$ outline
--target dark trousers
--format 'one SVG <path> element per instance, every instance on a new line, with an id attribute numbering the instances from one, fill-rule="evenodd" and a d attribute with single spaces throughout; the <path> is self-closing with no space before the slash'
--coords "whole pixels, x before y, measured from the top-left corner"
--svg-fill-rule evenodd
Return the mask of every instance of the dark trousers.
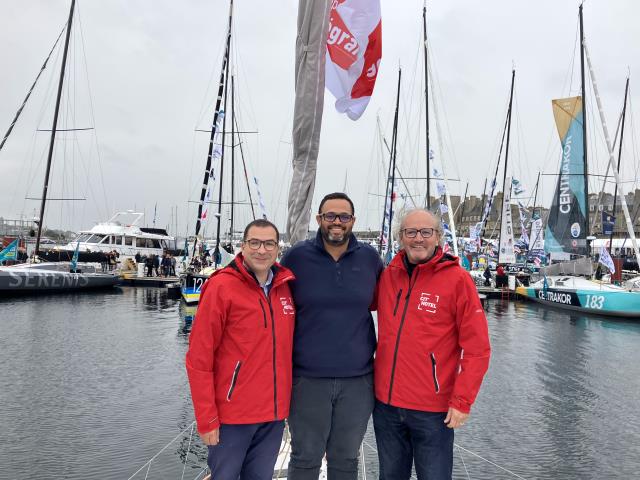
<path id="1" fill-rule="evenodd" d="M 288 472 L 288 480 L 318 480 L 322 459 L 326 453 L 329 480 L 356 480 L 358 475 L 358 465 L 359 451 L 374 404 L 373 375 L 369 374 L 363 376 L 347 378 L 322 378 L 294 377 L 289 422 L 291 437 L 291 454 Z"/>
<path id="2" fill-rule="evenodd" d="M 452 479 L 454 431 L 443 424 L 447 414 L 443 412 L 427 412 L 400 408 L 385 404 L 376 400 L 373 417 L 379 460 L 380 480 L 408 480 L 411 475 L 412 463 L 415 462 L 415 469 L 419 480 L 447 480 Z"/>
<path id="3" fill-rule="evenodd" d="M 257 424 L 235 425 L 222 424 L 220 428 L 220 440 L 218 445 L 208 447 L 208 458 L 207 462 L 212 474 L 212 478 L 216 480 L 272 480 L 273 472 L 281 444 L 284 427 L 284 420 Z"/>

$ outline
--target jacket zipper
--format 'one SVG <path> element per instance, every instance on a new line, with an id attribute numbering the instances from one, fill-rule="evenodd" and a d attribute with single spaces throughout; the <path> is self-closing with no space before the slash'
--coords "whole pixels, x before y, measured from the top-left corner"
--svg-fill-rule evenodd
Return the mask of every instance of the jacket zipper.
<path id="1" fill-rule="evenodd" d="M 410 278 L 409 287 L 407 293 L 405 297 L 405 303 L 397 335 L 393 359 L 390 381 L 388 399 L 388 404 L 392 403 L 391 402 L 392 393 L 398 352 L 399 344 L 404 323 L 408 306 L 408 302 L 414 285 L 415 285 L 417 278 L 419 274 L 419 269 L 414 269 L 415 277 L 412 284 Z"/>
<path id="2" fill-rule="evenodd" d="M 397 312 L 402 291 L 402 289 L 400 289 L 397 295 L 395 306 L 393 312 L 393 316 L 395 316 Z"/>
<path id="3" fill-rule="evenodd" d="M 278 416 L 277 399 L 277 385 L 276 362 L 276 336 L 274 316 L 272 305 L 270 300 L 267 296 L 267 300 L 269 305 L 269 309 L 271 316 L 272 335 L 273 367 L 274 398 L 274 420 L 277 420 Z"/>
<path id="4" fill-rule="evenodd" d="M 430 352 L 430 356 L 432 367 L 432 373 L 435 391 L 436 394 L 438 394 L 440 389 L 439 384 L 437 377 L 437 366 L 435 354 L 432 352 L 431 354 Z"/>
<path id="5" fill-rule="evenodd" d="M 226 399 L 230 401 L 237 382 L 237 379 L 242 363 L 241 361 L 238 361 L 234 369 L 230 385 Z"/>
<path id="6" fill-rule="evenodd" d="M 267 318 L 265 309 L 262 301 L 260 300 L 259 302 L 262 310 L 263 316 L 264 327 L 266 330 L 267 326 Z"/>

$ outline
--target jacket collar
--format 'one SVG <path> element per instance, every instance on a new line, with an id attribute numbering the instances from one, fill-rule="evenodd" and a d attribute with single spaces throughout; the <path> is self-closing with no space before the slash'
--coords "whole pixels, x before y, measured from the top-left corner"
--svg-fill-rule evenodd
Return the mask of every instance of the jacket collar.
<path id="1" fill-rule="evenodd" d="M 225 268 L 219 271 L 222 273 L 226 271 L 240 277 L 245 281 L 258 286 L 260 285 L 254 273 L 245 267 L 244 258 L 242 253 L 238 253 L 231 263 Z M 271 268 L 273 276 L 271 284 L 274 287 L 282 283 L 295 279 L 295 278 L 291 271 L 282 266 L 276 262 Z"/>
<path id="2" fill-rule="evenodd" d="M 439 269 L 449 265 L 458 263 L 457 257 L 449 255 L 448 253 L 444 253 L 441 247 L 437 246 L 433 256 L 426 263 L 417 264 L 415 268 L 422 270 L 427 269 Z M 405 250 L 403 249 L 395 256 L 389 265 L 389 267 L 398 268 L 408 271 L 408 266 L 407 268 L 408 260 Z"/>

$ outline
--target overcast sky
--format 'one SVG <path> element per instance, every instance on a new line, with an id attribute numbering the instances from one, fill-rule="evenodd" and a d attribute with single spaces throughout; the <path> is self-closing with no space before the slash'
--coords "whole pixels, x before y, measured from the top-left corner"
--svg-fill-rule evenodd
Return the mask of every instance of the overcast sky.
<path id="1" fill-rule="evenodd" d="M 178 234 L 192 233 L 198 200 L 209 135 L 193 131 L 208 128 L 213 114 L 214 92 L 219 74 L 228 7 L 228 0 L 122 0 L 96 1 L 78 0 L 74 33 L 66 93 L 59 128 L 96 127 L 93 131 L 60 134 L 52 175 L 51 198 L 87 198 L 76 202 L 51 201 L 45 224 L 54 227 L 81 229 L 107 219 L 116 210 L 135 209 L 146 212 L 146 224 L 151 225 L 157 204 L 156 226 L 170 225 L 173 207 L 178 206 Z M 560 147 L 552 116 L 551 99 L 579 94 L 579 57 L 574 55 L 578 23 L 578 0 L 505 1 L 443 0 L 428 2 L 428 26 L 437 94 L 438 120 L 444 144 L 439 147 L 435 125 L 431 125 L 437 163 L 444 161 L 453 194 L 462 194 L 468 181 L 470 194 L 481 195 L 485 179 L 492 176 L 506 111 L 512 65 L 516 67 L 516 89 L 509 171 L 533 191 L 537 172 L 556 173 Z M 346 187 L 355 202 L 359 226 L 379 228 L 383 185 L 377 114 L 390 140 L 398 64 L 403 70 L 398 162 L 405 176 L 424 176 L 424 122 L 422 56 L 422 0 L 382 0 L 383 60 L 374 95 L 364 116 L 356 123 L 336 113 L 330 93 L 326 94 L 314 210 L 323 194 Z M 258 177 L 268 213 L 284 230 L 291 157 L 290 141 L 294 91 L 294 57 L 297 0 L 236 0 L 233 49 L 237 82 L 238 114 L 241 130 L 260 132 L 242 137 L 249 175 Z M 0 17 L 0 130 L 4 133 L 65 22 L 70 0 L 3 1 Z M 625 78 L 630 69 L 632 116 L 638 117 L 634 74 L 640 70 L 640 3 L 633 0 L 588 0 L 585 4 L 585 31 L 612 137 L 622 104 Z M 39 203 L 24 197 L 41 197 L 48 134 L 35 129 L 50 129 L 61 49 L 57 49 L 11 138 L 0 155 L 0 217 L 32 216 Z M 631 122 L 627 124 L 623 175 L 628 182 L 637 179 L 638 161 Z M 606 159 L 600 124 L 590 112 L 591 148 L 598 153 L 590 168 L 602 172 Z M 556 178 L 545 175 L 541 188 L 542 203 L 549 204 Z M 247 207 L 238 208 L 239 224 L 248 221 Z M 246 200 L 246 190 L 238 180 L 239 197 Z M 425 194 L 414 182 L 411 187 L 414 194 Z"/>

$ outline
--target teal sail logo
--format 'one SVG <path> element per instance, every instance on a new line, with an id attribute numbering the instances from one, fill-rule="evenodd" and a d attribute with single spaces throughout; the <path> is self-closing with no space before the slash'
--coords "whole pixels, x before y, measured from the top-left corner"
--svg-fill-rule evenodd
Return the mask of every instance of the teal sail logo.
<path id="1" fill-rule="evenodd" d="M 582 97 L 573 97 L 553 101 L 554 114 L 562 146 L 562 155 L 558 181 L 545 232 L 545 252 L 550 253 L 560 253 L 582 255 L 587 255 L 586 230 L 588 217 L 585 190 L 585 173 L 582 124 L 583 120 Z"/>

